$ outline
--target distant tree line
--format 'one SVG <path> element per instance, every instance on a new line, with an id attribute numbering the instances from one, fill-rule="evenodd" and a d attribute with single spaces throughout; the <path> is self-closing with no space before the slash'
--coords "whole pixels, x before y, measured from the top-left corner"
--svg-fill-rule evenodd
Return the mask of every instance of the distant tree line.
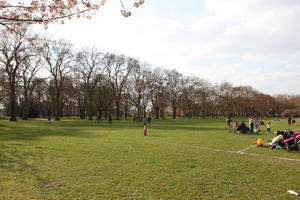
<path id="1" fill-rule="evenodd" d="M 18 115 L 25 121 L 30 117 L 55 117 L 56 120 L 60 120 L 61 116 L 78 116 L 82 119 L 92 120 L 96 114 L 102 119 L 112 115 L 117 119 L 131 115 L 138 117 L 145 117 L 150 114 L 157 119 L 167 116 L 178 117 L 220 117 L 228 115 L 241 117 L 250 115 L 265 116 L 272 116 L 279 115 L 288 109 L 296 112 L 300 107 L 300 95 L 281 95 L 273 96 L 264 94 L 249 86 L 234 86 L 228 82 L 213 84 L 207 80 L 192 76 L 185 76 L 177 71 L 160 68 L 151 68 L 150 65 L 132 57 L 105 52 L 89 47 L 76 52 L 71 43 L 62 40 L 56 41 L 49 41 L 26 35 L 25 33 L 9 33 L 1 30 L 0 39 L 0 104 L 4 106 L 11 121 L 16 121 Z"/>

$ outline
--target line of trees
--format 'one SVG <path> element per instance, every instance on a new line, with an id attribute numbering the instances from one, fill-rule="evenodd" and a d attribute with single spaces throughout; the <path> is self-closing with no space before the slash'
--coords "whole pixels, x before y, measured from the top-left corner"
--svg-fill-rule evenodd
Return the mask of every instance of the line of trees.
<path id="1" fill-rule="evenodd" d="M 103 53 L 94 48 L 85 48 L 79 51 L 75 51 L 71 43 L 62 40 L 45 42 L 38 44 L 32 42 L 26 34 L 16 33 L 9 33 L 1 30 L 0 45 L 0 104 L 4 105 L 12 121 L 16 121 L 18 115 L 25 121 L 30 117 L 54 116 L 56 120 L 60 120 L 61 116 L 71 116 L 78 115 L 82 119 L 92 120 L 95 115 L 104 118 L 113 115 L 117 120 L 130 114 L 139 117 L 145 117 L 149 114 L 153 115 L 156 119 L 163 118 L 167 115 L 174 117 L 183 117 L 205 116 L 217 117 L 229 115 L 233 116 L 262 115 L 274 115 L 279 114 L 288 109 L 296 112 L 299 107 L 300 97 L 296 95 L 292 96 L 282 95 L 273 96 L 264 94 L 249 86 L 234 86 L 228 82 L 213 84 L 207 80 L 191 76 L 185 76 L 177 71 L 160 68 L 151 68 L 150 65 L 135 58 L 107 52 Z M 46 72 L 48 76 L 44 77 L 40 76 Z"/>

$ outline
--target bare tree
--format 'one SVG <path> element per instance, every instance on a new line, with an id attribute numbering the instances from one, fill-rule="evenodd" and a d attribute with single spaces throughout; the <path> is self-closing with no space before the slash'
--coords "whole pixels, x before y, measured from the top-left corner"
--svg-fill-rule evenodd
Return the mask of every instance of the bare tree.
<path id="1" fill-rule="evenodd" d="M 179 98 L 180 98 L 180 106 L 184 113 L 184 116 L 187 117 L 191 118 L 193 115 L 193 107 L 195 103 L 195 96 L 196 98 L 195 91 L 196 93 L 195 86 L 196 78 L 194 77 L 185 77 L 185 78 L 181 80 L 181 94 Z"/>
<path id="2" fill-rule="evenodd" d="M 16 95 L 17 83 L 21 67 L 24 63 L 31 55 L 29 51 L 28 47 L 26 43 L 27 41 L 25 38 L 25 33 L 20 33 L 8 34 L 4 31 L 1 31 L 2 36 L 0 39 L 0 67 L 4 69 L 7 75 L 9 84 L 10 108 L 10 121 L 16 121 Z"/>
<path id="3" fill-rule="evenodd" d="M 81 119 L 85 119 L 86 117 L 87 98 L 87 91 L 85 85 L 82 80 L 80 71 L 76 70 L 74 70 L 74 72 L 73 76 L 74 76 L 73 80 L 74 88 L 76 92 L 76 93 L 74 96 L 77 105 L 79 110 L 80 118 Z"/>
<path id="4" fill-rule="evenodd" d="M 110 82 L 111 87 L 113 91 L 114 100 L 115 104 L 116 115 L 116 119 L 120 119 L 120 105 L 122 96 L 122 92 L 123 92 L 127 83 L 128 78 L 134 67 L 135 67 L 133 59 L 129 58 L 126 59 L 124 55 L 118 56 L 113 54 L 107 53 L 104 57 L 104 66 L 106 67 L 108 78 Z"/>
<path id="5" fill-rule="evenodd" d="M 103 74 L 105 69 L 102 64 L 102 53 L 101 53 L 95 49 L 89 48 L 87 48 L 77 53 L 77 59 L 76 57 L 77 66 L 77 70 L 78 70 L 80 74 L 80 78 L 83 82 L 86 90 L 87 96 L 87 104 L 88 104 L 87 108 L 89 119 L 90 120 L 92 120 L 93 112 L 94 111 L 93 107 L 94 103 L 93 100 L 93 96 L 95 93 L 96 86 Z"/>
<path id="6" fill-rule="evenodd" d="M 52 103 L 49 93 L 47 79 L 45 78 L 36 78 L 34 79 L 35 85 L 35 90 L 34 90 L 32 99 L 34 99 L 37 103 L 39 107 L 39 109 L 43 117 L 47 116 L 51 116 L 50 112 L 52 109 Z"/>
<path id="7" fill-rule="evenodd" d="M 134 106 L 137 110 L 137 117 L 140 117 L 141 115 L 142 99 L 145 98 L 146 94 L 148 91 L 148 82 L 147 77 L 150 73 L 149 69 L 147 64 L 142 64 L 137 60 L 132 60 L 133 65 L 135 65 L 135 66 L 131 74 L 130 81 L 129 79 L 128 85 L 129 97 Z"/>
<path id="8" fill-rule="evenodd" d="M 35 54 L 30 57 L 22 63 L 20 70 L 20 77 L 22 85 L 21 90 L 21 94 L 22 98 L 21 98 L 23 113 L 22 119 L 25 120 L 29 119 L 28 118 L 28 104 L 31 99 L 32 99 L 34 90 L 36 86 L 39 82 L 35 80 L 36 76 L 37 73 L 42 66 L 42 62 L 40 57 L 38 56 L 40 55 Z M 33 48 L 32 51 L 36 51 Z"/>
<path id="9" fill-rule="evenodd" d="M 169 103 L 173 111 L 172 115 L 173 119 L 176 119 L 177 111 L 178 98 L 180 94 L 181 89 L 180 87 L 180 83 L 183 76 L 182 75 L 182 74 L 175 70 L 166 70 L 167 86 L 167 88 Z"/>
<path id="10" fill-rule="evenodd" d="M 103 81 L 99 82 L 98 82 L 96 94 L 97 110 L 98 108 L 99 118 L 102 119 L 103 112 L 104 113 L 104 117 L 107 117 L 112 111 L 114 95 L 113 97 L 113 91 L 111 90 L 110 81 L 104 78 L 103 77 Z"/>
<path id="11" fill-rule="evenodd" d="M 59 41 L 52 41 L 51 44 L 45 44 L 43 50 L 42 49 L 43 56 L 46 62 L 47 68 L 50 73 L 53 80 L 53 82 L 55 90 L 54 98 L 55 106 L 55 118 L 58 122 L 60 120 L 62 104 L 63 102 L 64 84 L 66 80 L 67 75 L 71 72 L 71 67 L 73 59 L 72 50 L 72 45 L 69 43 L 61 40 Z"/>
<path id="12" fill-rule="evenodd" d="M 156 68 L 152 70 L 148 77 L 150 90 L 151 102 L 153 107 L 155 111 L 155 118 L 158 119 L 159 119 L 159 113 L 163 118 L 164 109 L 166 108 L 167 104 L 167 82 L 166 75 L 165 71 L 161 68 Z"/>

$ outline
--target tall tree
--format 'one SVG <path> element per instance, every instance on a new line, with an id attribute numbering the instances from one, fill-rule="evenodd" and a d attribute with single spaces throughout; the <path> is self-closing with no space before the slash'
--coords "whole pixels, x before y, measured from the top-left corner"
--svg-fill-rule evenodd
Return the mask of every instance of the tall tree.
<path id="1" fill-rule="evenodd" d="M 22 63 L 20 70 L 20 77 L 22 85 L 21 90 L 21 94 L 22 98 L 21 98 L 23 114 L 22 117 L 23 120 L 28 120 L 29 102 L 32 99 L 34 90 L 35 90 L 36 85 L 40 82 L 37 80 L 35 80 L 36 76 L 37 73 L 42 66 L 42 62 L 40 56 L 37 54 L 30 56 L 24 63 Z M 34 51 L 34 49 L 31 50 Z"/>
<path id="2" fill-rule="evenodd" d="M 130 81 L 129 79 L 128 85 L 129 97 L 131 101 L 137 110 L 137 117 L 141 116 L 142 99 L 145 98 L 146 94 L 148 90 L 148 83 L 147 76 L 148 76 L 150 72 L 148 68 L 148 65 L 140 63 L 138 60 L 133 59 L 132 62 L 135 66 L 131 74 Z"/>
<path id="3" fill-rule="evenodd" d="M 81 75 L 80 78 L 83 81 L 85 89 L 87 93 L 87 101 L 88 107 L 87 111 L 88 111 L 89 120 L 92 120 L 93 112 L 94 111 L 93 107 L 94 103 L 93 100 L 93 96 L 95 93 L 96 86 L 98 81 L 99 81 L 103 74 L 105 69 L 102 64 L 102 55 L 104 55 L 97 50 L 98 49 L 87 48 L 77 53 L 76 61 L 77 69 Z"/>
<path id="4" fill-rule="evenodd" d="M 125 56 L 121 55 L 116 55 L 108 53 L 104 57 L 104 65 L 106 68 L 107 73 L 113 92 L 116 114 L 116 119 L 120 118 L 120 106 L 123 91 L 124 91 L 129 76 L 135 66 L 134 61 L 132 58 L 126 58 Z"/>
<path id="5" fill-rule="evenodd" d="M 17 82 L 22 64 L 31 56 L 28 46 L 26 44 L 27 40 L 25 38 L 25 33 L 20 33 L 8 34 L 4 31 L 1 32 L 2 37 L 0 39 L 0 67 L 4 69 L 7 75 L 9 84 L 10 108 L 10 121 L 16 121 L 16 115 L 17 117 L 16 108 L 16 96 Z"/>
<path id="6" fill-rule="evenodd" d="M 159 67 L 152 70 L 148 77 L 148 78 L 150 90 L 151 102 L 153 107 L 155 111 L 155 118 L 158 119 L 159 119 L 159 115 L 160 113 L 162 118 L 163 117 L 164 109 L 166 108 L 167 102 L 167 97 L 166 93 L 167 87 L 166 74 L 164 70 L 161 68 Z"/>
<path id="7" fill-rule="evenodd" d="M 53 80 L 53 82 L 55 90 L 54 100 L 55 106 L 55 120 L 59 121 L 60 120 L 62 104 L 63 102 L 63 95 L 65 88 L 65 82 L 68 75 L 71 71 L 71 66 L 73 61 L 72 46 L 71 44 L 65 41 L 59 40 L 61 41 L 53 41 L 49 44 L 44 44 L 44 49 L 43 47 L 42 52 L 44 59 L 45 59 L 47 68 L 50 73 Z"/>
<path id="8" fill-rule="evenodd" d="M 169 103 L 173 111 L 172 115 L 173 119 L 176 119 L 177 111 L 178 98 L 180 94 L 181 89 L 180 87 L 180 83 L 183 76 L 178 71 L 174 70 L 166 70 L 167 86 L 167 90 L 169 98 Z"/>

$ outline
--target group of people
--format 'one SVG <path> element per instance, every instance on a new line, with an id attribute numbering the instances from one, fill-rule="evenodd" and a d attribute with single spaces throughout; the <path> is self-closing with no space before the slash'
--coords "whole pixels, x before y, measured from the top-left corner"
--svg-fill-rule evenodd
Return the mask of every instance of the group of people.
<path id="1" fill-rule="evenodd" d="M 292 150 L 296 150 L 300 151 L 300 132 L 297 132 L 291 131 L 288 129 L 284 131 L 277 131 L 277 135 L 272 141 L 269 145 L 271 149 L 278 148 L 282 148 L 288 151 Z"/>
<path id="2" fill-rule="evenodd" d="M 97 114 L 96 119 L 97 123 L 100 124 L 101 120 L 100 116 L 98 115 Z M 112 124 L 112 119 L 111 114 L 108 118 L 108 122 L 111 126 Z"/>
<path id="3" fill-rule="evenodd" d="M 134 116 L 133 119 L 134 122 L 142 122 L 143 121 L 143 117 L 138 117 Z M 147 123 L 151 123 L 151 119 L 152 120 L 151 116 L 148 116 L 145 121 Z"/>
<path id="4" fill-rule="evenodd" d="M 235 121 L 234 126 L 233 128 L 233 121 L 232 121 L 230 116 L 229 115 L 226 119 L 226 130 L 227 128 L 228 132 L 231 132 L 231 129 L 234 128 L 234 133 L 251 133 L 255 132 L 256 133 L 261 131 L 261 130 L 260 126 L 265 124 L 264 123 L 263 121 L 259 121 L 259 120 L 260 119 L 256 118 L 255 122 L 252 116 L 249 116 L 249 126 L 250 127 L 246 126 L 245 121 L 240 121 L 242 122 Z M 271 132 L 271 124 L 269 121 L 267 124 L 267 132 Z"/>

